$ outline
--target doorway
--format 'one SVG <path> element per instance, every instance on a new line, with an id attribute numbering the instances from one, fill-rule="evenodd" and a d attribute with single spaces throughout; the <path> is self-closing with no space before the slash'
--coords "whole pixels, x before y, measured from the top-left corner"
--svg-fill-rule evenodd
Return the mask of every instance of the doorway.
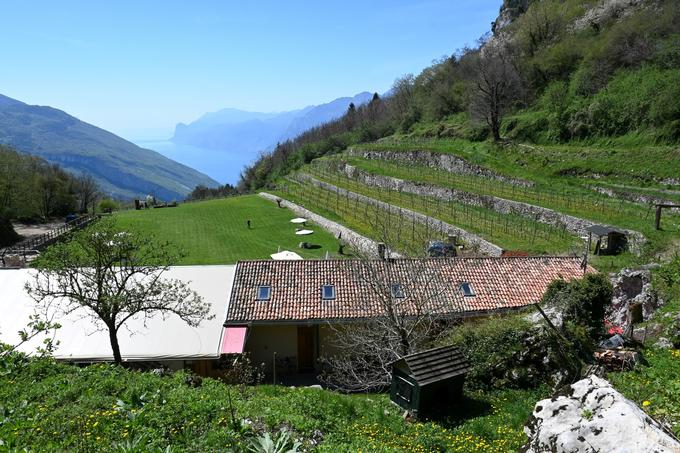
<path id="1" fill-rule="evenodd" d="M 316 326 L 298 326 L 297 331 L 297 345 L 298 367 L 298 372 L 308 372 L 314 370 L 315 354 L 315 348 Z"/>

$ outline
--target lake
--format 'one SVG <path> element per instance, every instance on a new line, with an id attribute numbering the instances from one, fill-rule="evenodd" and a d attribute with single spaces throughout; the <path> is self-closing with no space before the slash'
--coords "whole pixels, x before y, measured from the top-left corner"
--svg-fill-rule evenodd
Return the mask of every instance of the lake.
<path id="1" fill-rule="evenodd" d="M 245 166 L 255 160 L 257 156 L 250 153 L 242 153 L 234 151 L 209 149 L 174 143 L 167 140 L 133 140 L 135 144 L 143 148 L 154 150 L 167 157 L 204 173 L 222 184 L 229 183 L 234 185 L 238 182 L 241 172 Z"/>

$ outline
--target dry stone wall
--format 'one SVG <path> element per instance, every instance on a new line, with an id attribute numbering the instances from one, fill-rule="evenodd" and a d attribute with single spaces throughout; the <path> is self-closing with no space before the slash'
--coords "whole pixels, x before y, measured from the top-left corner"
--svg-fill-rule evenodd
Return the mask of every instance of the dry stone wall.
<path id="1" fill-rule="evenodd" d="M 534 186 L 532 182 L 517 178 L 513 178 L 502 175 L 483 167 L 469 162 L 461 158 L 451 154 L 423 151 L 373 151 L 359 150 L 355 148 L 349 148 L 346 155 L 372 160 L 383 160 L 400 162 L 421 165 L 447 171 L 452 173 L 481 176 L 522 187 L 529 187 Z"/>
<path id="2" fill-rule="evenodd" d="M 343 196 L 348 196 L 361 202 L 377 205 L 382 209 L 389 210 L 401 210 L 404 215 L 420 223 L 439 226 L 448 233 L 457 236 L 471 248 L 476 249 L 482 254 L 492 256 L 501 256 L 503 252 L 502 248 L 476 235 L 458 227 L 429 216 L 404 208 L 396 206 L 353 192 L 338 187 L 317 179 L 305 174 L 298 175 L 298 177 L 315 185 L 334 192 L 338 191 Z"/>
<path id="3" fill-rule="evenodd" d="M 339 170 L 351 178 L 370 186 L 409 193 L 416 195 L 436 198 L 447 201 L 454 201 L 465 204 L 484 207 L 505 214 L 517 214 L 559 228 L 564 228 L 569 232 L 580 236 L 587 234 L 587 229 L 597 223 L 595 222 L 561 213 L 551 209 L 516 201 L 485 195 L 481 195 L 454 189 L 445 188 L 434 185 L 414 182 L 392 177 L 372 174 L 349 164 L 340 164 Z M 631 230 L 626 230 L 630 239 L 630 246 L 632 251 L 639 253 L 646 239 L 641 233 Z"/>

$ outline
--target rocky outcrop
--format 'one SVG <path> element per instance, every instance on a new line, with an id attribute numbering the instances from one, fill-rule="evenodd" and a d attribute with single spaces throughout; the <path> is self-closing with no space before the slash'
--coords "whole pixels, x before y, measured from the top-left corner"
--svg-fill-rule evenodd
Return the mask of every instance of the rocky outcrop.
<path id="1" fill-rule="evenodd" d="M 481 254 L 491 256 L 501 256 L 503 252 L 502 248 L 474 234 L 455 226 L 432 217 L 371 198 L 333 185 L 317 179 L 305 174 L 299 174 L 298 178 L 333 192 L 337 192 L 342 196 L 349 196 L 352 200 L 357 199 L 361 202 L 380 207 L 382 209 L 392 211 L 401 212 L 404 216 L 422 224 L 430 225 L 434 229 L 439 228 L 445 234 L 455 235 L 471 249 L 477 251 Z"/>
<path id="2" fill-rule="evenodd" d="M 349 156 L 359 157 L 372 160 L 385 160 L 425 166 L 454 173 L 480 176 L 501 181 L 521 187 L 529 187 L 534 186 L 532 182 L 516 178 L 508 177 L 497 173 L 487 168 L 471 163 L 466 160 L 452 154 L 417 150 L 411 151 L 372 151 L 353 148 L 349 148 L 347 152 Z"/>
<path id="3" fill-rule="evenodd" d="M 590 376 L 571 385 L 569 394 L 539 401 L 536 405 L 531 418 L 524 430 L 529 439 L 522 451 L 533 453 L 550 451 L 555 453 L 578 452 L 588 453 L 605 452 L 667 453 L 680 451 L 680 442 L 666 429 L 650 417 L 635 404 L 617 391 L 605 380 L 594 376 Z"/>
<path id="4" fill-rule="evenodd" d="M 602 0 L 585 12 L 584 15 L 577 19 L 571 27 L 573 31 L 577 31 L 589 28 L 597 29 L 609 21 L 622 19 L 632 14 L 641 8 L 650 3 L 645 0 Z"/>
<path id="5" fill-rule="evenodd" d="M 613 295 L 612 302 L 607 311 L 606 315 L 606 319 L 611 325 L 620 327 L 625 331 L 629 326 L 630 322 L 629 315 L 629 311 L 631 304 L 640 304 L 642 307 L 643 320 L 648 320 L 655 311 L 661 306 L 663 301 L 659 298 L 656 292 L 652 287 L 651 278 L 651 270 L 642 268 L 644 269 L 625 269 L 611 277 L 613 289 Z"/>

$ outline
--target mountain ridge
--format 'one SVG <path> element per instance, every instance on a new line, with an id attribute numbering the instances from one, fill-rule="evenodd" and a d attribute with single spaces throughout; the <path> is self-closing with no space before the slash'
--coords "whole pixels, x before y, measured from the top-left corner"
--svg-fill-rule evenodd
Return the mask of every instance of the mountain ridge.
<path id="1" fill-rule="evenodd" d="M 298 109 L 280 112 L 253 112 L 232 108 L 226 108 L 213 112 L 206 113 L 196 120 L 188 124 L 178 123 L 171 141 L 177 143 L 214 149 L 236 151 L 250 153 L 255 157 L 257 152 L 271 150 L 277 143 L 291 139 L 307 130 L 342 116 L 351 102 L 357 106 L 367 103 L 372 98 L 373 94 L 365 91 L 350 97 L 341 97 L 329 102 L 317 105 L 311 105 Z"/>
<path id="2" fill-rule="evenodd" d="M 48 106 L 31 105 L 0 94 L 0 143 L 10 146 L 21 152 L 38 156 L 75 174 L 90 173 L 97 181 L 104 193 L 117 198 L 132 198 L 151 193 L 162 199 L 183 199 L 196 185 L 217 186 L 219 182 L 187 166 L 172 160 L 154 151 L 142 148 L 108 131 L 80 120 L 64 111 Z"/>

